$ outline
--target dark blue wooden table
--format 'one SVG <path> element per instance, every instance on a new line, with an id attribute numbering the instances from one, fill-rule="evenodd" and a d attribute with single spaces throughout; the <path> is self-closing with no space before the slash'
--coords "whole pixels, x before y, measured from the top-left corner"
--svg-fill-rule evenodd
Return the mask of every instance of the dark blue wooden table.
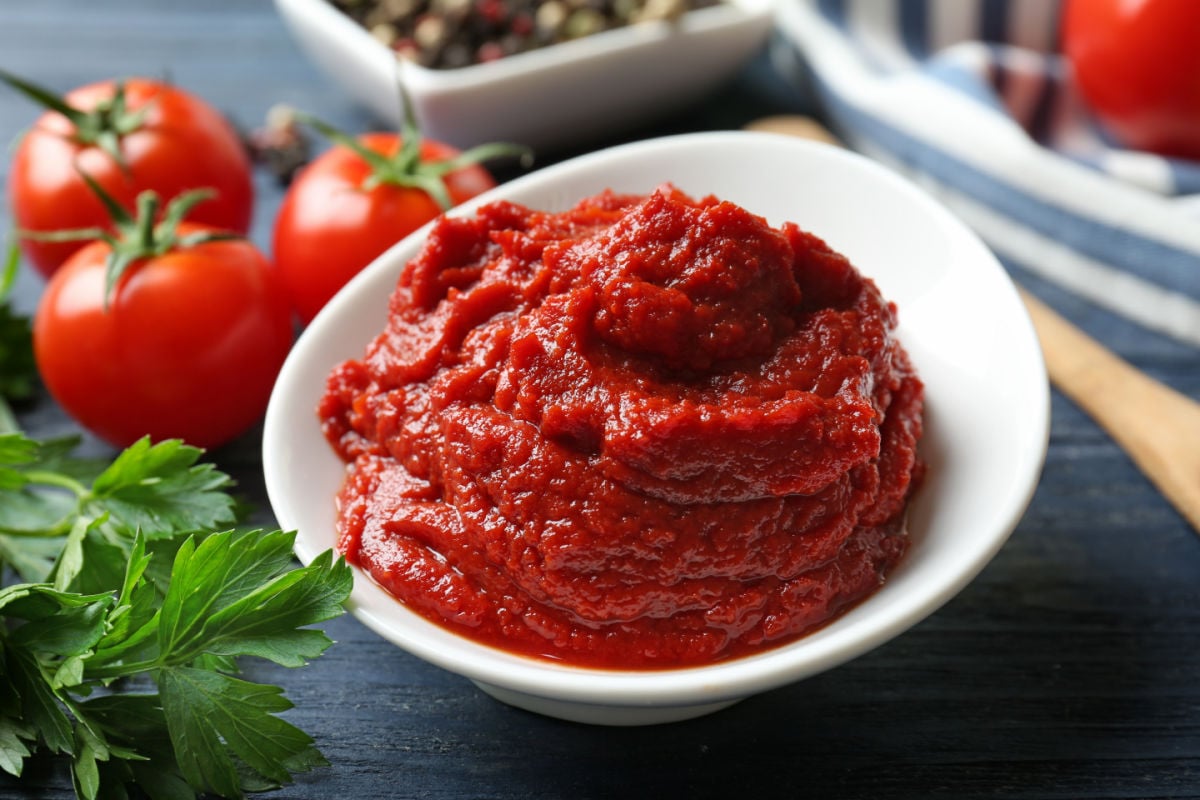
<path id="1" fill-rule="evenodd" d="M 1042 482 L 1024 519 L 1003 551 L 973 584 L 934 616 L 891 643 L 843 667 L 695 721 L 641 729 L 606 729 L 554 721 L 496 703 L 459 678 L 406 655 L 346 616 L 328 626 L 338 644 L 310 667 L 294 671 L 256 663 L 248 668 L 254 678 L 283 685 L 297 705 L 290 718 L 313 735 L 333 766 L 304 776 L 276 796 L 304 798 L 606 798 L 610 797 L 1015 798 L 1200 798 L 1200 539 L 1091 421 L 1056 393 L 1050 447 Z M 355 132 L 373 121 L 312 68 L 296 50 L 268 0 L 5 0 L 0 7 L 0 66 L 61 91 L 105 76 L 165 76 L 208 99 L 244 127 L 259 125 L 271 105 L 286 101 Z M 1031 288 L 1134 364 L 1193 397 L 1200 397 L 1200 353 L 1125 323 L 1043 284 Z M 738 127 L 756 115 L 798 109 L 794 95 L 773 82 L 762 59 L 730 85 L 687 111 L 624 138 L 684 130 Z M 262 485 L 257 431 L 210 455 L 259 504 L 258 523 L 272 524 Z M 71 797 L 69 773 L 60 764 L 37 760 L 20 783 L 0 777 L 0 798 Z M 20 423 L 35 436 L 75 430 L 72 424 L 46 397 L 20 409 Z M 0 90 L 0 141 L 9 142 L 36 117 L 32 105 L 9 90 Z M 265 249 L 282 190 L 266 172 L 259 175 L 254 239 Z M 18 304 L 31 311 L 42 284 L 27 272 L 18 286 Z M 105 446 L 89 440 L 90 451 L 107 454 Z"/>

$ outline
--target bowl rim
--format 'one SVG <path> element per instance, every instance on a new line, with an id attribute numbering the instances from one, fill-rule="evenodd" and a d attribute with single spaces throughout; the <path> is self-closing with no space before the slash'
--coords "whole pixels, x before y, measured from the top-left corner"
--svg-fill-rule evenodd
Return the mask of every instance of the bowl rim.
<path id="1" fill-rule="evenodd" d="M 275 0 L 276 5 L 288 12 L 306 16 L 315 14 L 323 25 L 333 26 L 334 34 L 342 39 L 357 40 L 393 58 L 397 64 L 396 73 L 412 91 L 445 91 L 503 83 L 566 64 L 611 58 L 622 53 L 659 44 L 678 35 L 686 36 L 699 35 L 734 27 L 768 25 L 774 16 L 777 0 L 720 0 L 716 5 L 690 10 L 674 21 L 651 21 L 610 29 L 586 36 L 513 54 L 493 62 L 472 64 L 452 69 L 433 69 L 414 62 L 395 58 L 390 49 L 354 20 L 325 0 Z"/>
<path id="2" fill-rule="evenodd" d="M 356 588 L 348 607 L 356 618 L 389 641 L 434 664 L 471 679 L 550 699 L 598 705 L 673 706 L 732 699 L 774 688 L 842 664 L 890 640 L 937 610 L 970 583 L 1006 542 L 1030 503 L 1045 459 L 1049 435 L 1050 393 L 1035 333 L 1007 272 L 981 240 L 947 209 L 906 178 L 866 157 L 824 144 L 768 133 L 737 131 L 718 131 L 682 134 L 632 142 L 578 156 L 510 181 L 452 210 L 451 215 L 468 214 L 484 203 L 506 198 L 627 156 L 645 157 L 682 148 L 776 147 L 837 162 L 846 168 L 867 171 L 873 179 L 886 182 L 962 239 L 974 252 L 976 267 L 999 277 L 1015 313 L 1013 330 L 1005 332 L 1027 351 L 1030 378 L 1036 378 L 1022 427 L 1023 475 L 1015 482 L 985 534 L 974 536 L 969 556 L 955 561 L 957 571 L 918 592 L 909 592 L 888 608 L 878 609 L 844 633 L 829 635 L 836 622 L 788 644 L 751 655 L 707 665 L 659 670 L 616 670 L 579 667 L 521 656 L 449 633 L 471 657 L 448 651 L 423 637 L 426 630 L 447 632 L 392 600 L 366 573 L 356 570 Z M 277 386 L 287 386 L 301 367 L 307 345 L 374 276 L 395 270 L 427 235 L 429 224 L 393 246 L 355 278 L 317 316 L 301 336 L 281 371 Z M 299 527 L 281 501 L 278 468 L 268 448 L 284 434 L 278 414 L 278 397 L 273 393 L 264 428 L 264 468 L 268 494 L 282 527 Z M 417 633 L 397 629 L 365 602 L 372 591 L 385 594 L 412 621 Z M 305 564 L 319 552 L 297 537 L 297 554 Z"/>

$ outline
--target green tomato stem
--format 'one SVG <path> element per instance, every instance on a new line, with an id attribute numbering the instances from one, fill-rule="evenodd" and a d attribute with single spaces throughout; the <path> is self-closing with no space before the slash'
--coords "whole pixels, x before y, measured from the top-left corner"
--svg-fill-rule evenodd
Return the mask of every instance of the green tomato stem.
<path id="1" fill-rule="evenodd" d="M 529 148 L 509 143 L 493 143 L 477 146 L 448 159 L 427 162 L 421 158 L 422 134 L 415 121 L 414 112 L 406 94 L 402 94 L 405 114 L 401 125 L 399 149 L 390 158 L 369 148 L 358 139 L 307 113 L 294 111 L 295 119 L 313 128 L 333 143 L 347 148 L 365 161 L 371 170 L 359 187 L 369 193 L 383 184 L 421 190 L 430 196 L 444 212 L 454 206 L 444 177 L 457 170 L 493 158 L 512 156 L 519 157 L 524 165 L 531 163 L 532 152 Z"/>

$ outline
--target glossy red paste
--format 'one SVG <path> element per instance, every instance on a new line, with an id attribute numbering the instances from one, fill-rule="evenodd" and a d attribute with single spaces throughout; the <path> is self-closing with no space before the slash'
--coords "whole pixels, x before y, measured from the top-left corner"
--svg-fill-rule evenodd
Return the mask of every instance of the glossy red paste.
<path id="1" fill-rule="evenodd" d="M 387 326 L 364 355 L 334 370 L 319 410 L 327 437 L 350 466 L 339 500 L 339 548 L 403 603 L 437 623 L 501 648 L 582 665 L 647 668 L 710 663 L 794 640 L 875 590 L 906 549 L 904 511 L 919 465 L 915 450 L 922 426 L 922 386 L 894 335 L 896 311 L 845 258 L 791 223 L 777 229 L 740 207 L 711 198 L 695 201 L 668 187 L 646 197 L 600 194 L 563 213 L 543 213 L 508 203 L 488 204 L 475 217 L 442 219 L 398 280 Z"/>

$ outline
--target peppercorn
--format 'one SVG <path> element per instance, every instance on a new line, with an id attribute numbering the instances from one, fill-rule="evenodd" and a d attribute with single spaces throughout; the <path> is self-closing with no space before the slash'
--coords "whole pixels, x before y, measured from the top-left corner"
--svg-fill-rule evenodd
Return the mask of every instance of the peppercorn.
<path id="1" fill-rule="evenodd" d="M 634 24 L 666 20 L 673 21 L 689 11 L 715 5 L 723 0 L 329 0 L 333 5 L 361 25 L 400 57 L 433 69 L 450 69 L 497 60 L 514 54 Z"/>
<path id="2" fill-rule="evenodd" d="M 264 124 L 245 135 L 244 142 L 253 161 L 265 165 L 268 170 L 283 185 L 289 184 L 296 172 L 310 161 L 311 153 L 311 144 L 297 120 L 293 109 L 285 105 L 275 105 L 268 110 Z"/>

